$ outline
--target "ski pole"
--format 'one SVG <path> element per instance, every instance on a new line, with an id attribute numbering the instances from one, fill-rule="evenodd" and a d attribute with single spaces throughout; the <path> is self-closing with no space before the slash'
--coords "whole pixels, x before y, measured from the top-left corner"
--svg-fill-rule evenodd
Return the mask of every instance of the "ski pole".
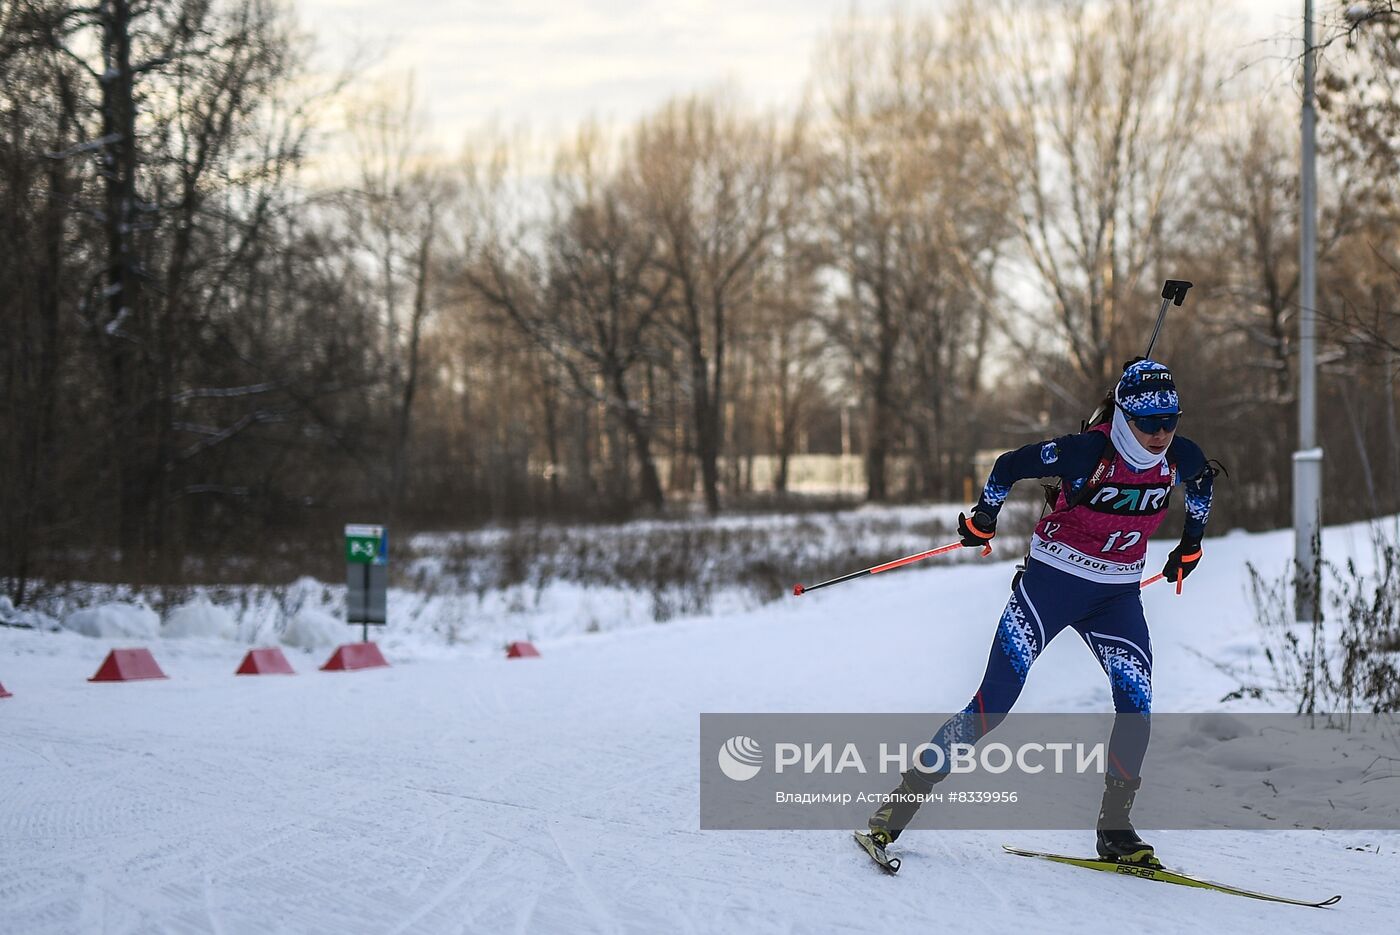
<path id="1" fill-rule="evenodd" d="M 1141 582 L 1140 587 L 1144 589 L 1149 586 L 1166 577 L 1164 573 L 1160 573 Z M 1182 586 L 1183 576 L 1179 575 L 1176 581 L 1176 592 L 1178 595 L 1182 593 Z"/>
<path id="2" fill-rule="evenodd" d="M 809 591 L 840 583 L 860 577 L 875 574 L 964 547 L 960 541 L 948 545 L 908 556 L 809 586 L 796 584 L 793 589 L 794 596 L 800 596 Z M 990 554 L 992 550 L 989 543 L 983 546 L 981 554 L 985 556 Z"/>
<path id="3" fill-rule="evenodd" d="M 1150 358 L 1164 321 L 1169 303 L 1174 304 L 1179 307 L 1183 305 L 1187 292 L 1194 284 L 1188 281 L 1170 279 L 1165 281 L 1161 295 L 1162 301 L 1152 335 L 1145 353 L 1143 357 Z M 1165 578 L 1165 574 L 1160 573 L 1141 582 L 1140 588 L 1145 588 Z M 1178 578 L 1177 585 L 1177 593 L 1181 594 L 1181 582 Z"/>

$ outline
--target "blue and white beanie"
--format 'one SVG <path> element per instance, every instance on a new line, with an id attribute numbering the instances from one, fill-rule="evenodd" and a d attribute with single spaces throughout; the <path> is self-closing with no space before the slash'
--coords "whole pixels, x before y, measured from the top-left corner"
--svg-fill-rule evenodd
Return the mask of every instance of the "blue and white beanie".
<path id="1" fill-rule="evenodd" d="M 1180 413 L 1179 400 L 1171 371 L 1163 364 L 1146 358 L 1132 363 L 1125 370 L 1114 390 L 1114 399 L 1129 417 Z"/>

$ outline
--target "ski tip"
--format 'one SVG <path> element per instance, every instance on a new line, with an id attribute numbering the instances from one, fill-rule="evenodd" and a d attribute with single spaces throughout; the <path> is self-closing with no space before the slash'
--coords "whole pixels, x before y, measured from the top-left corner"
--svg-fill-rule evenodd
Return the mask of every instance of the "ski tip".
<path id="1" fill-rule="evenodd" d="M 805 587 L 799 583 L 794 585 L 793 590 L 794 596 L 801 596 L 805 591 Z"/>

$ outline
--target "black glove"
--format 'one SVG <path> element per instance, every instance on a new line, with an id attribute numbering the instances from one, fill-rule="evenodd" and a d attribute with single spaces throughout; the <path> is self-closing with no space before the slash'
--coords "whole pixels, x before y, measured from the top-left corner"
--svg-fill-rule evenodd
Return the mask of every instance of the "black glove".
<path id="1" fill-rule="evenodd" d="M 1199 539 L 1184 535 L 1176 548 L 1172 550 L 1163 568 L 1162 573 L 1168 581 L 1176 583 L 1180 594 L 1180 584 L 1194 569 L 1201 559 L 1203 552 Z"/>
<path id="2" fill-rule="evenodd" d="M 960 512 L 957 527 L 961 543 L 964 547 L 983 547 L 990 548 L 989 543 L 996 533 L 996 518 L 983 512 L 974 512 L 970 520 L 965 514 Z"/>

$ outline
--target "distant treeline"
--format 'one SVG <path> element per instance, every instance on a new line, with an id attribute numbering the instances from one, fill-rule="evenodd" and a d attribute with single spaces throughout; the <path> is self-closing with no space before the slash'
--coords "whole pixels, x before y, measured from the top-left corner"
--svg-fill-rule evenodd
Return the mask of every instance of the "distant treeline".
<path id="1" fill-rule="evenodd" d="M 114 576 L 137 582 L 221 575 L 219 557 L 240 556 L 237 575 L 276 575 L 322 551 L 345 520 L 387 522 L 397 530 L 529 518 L 652 515 L 691 497 L 713 513 L 760 495 L 780 503 L 799 454 L 859 456 L 868 500 L 963 499 L 977 453 L 1074 430 L 1149 332 L 1164 277 L 1196 282 L 1185 308 L 1173 310 L 1157 355 L 1174 365 L 1186 412 L 1181 429 L 1227 465 L 1213 527 L 1285 525 L 1290 517 L 1298 304 L 1297 95 L 1276 62 L 1243 70 L 1204 2 L 955 3 L 945 12 L 840 18 L 814 61 L 809 101 L 796 112 L 755 114 L 733 89 L 671 100 L 628 127 L 587 126 L 546 151 L 517 139 L 477 137 L 458 159 L 431 158 L 408 84 L 367 87 L 319 79 L 283 4 L 264 0 L 15 0 L 0 5 L 0 569 L 19 603 L 31 581 Z M 1321 75 L 1321 421 L 1328 521 L 1400 509 L 1400 429 L 1396 414 L 1400 96 L 1399 23 L 1383 9 L 1365 23 L 1327 27 Z"/>

